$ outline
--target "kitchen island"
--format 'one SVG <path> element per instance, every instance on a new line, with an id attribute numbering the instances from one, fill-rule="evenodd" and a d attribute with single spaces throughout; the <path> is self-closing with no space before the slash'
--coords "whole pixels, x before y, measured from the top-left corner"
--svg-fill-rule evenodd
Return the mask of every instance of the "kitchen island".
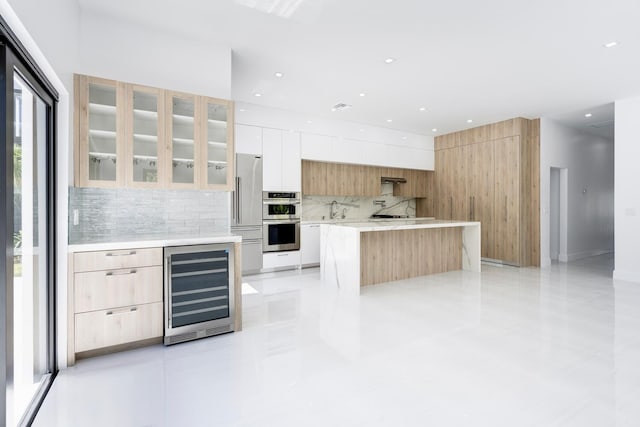
<path id="1" fill-rule="evenodd" d="M 455 270 L 466 270 L 480 272 L 481 242 L 480 222 L 471 222 L 416 219 L 406 220 L 328 224 L 321 224 L 321 276 L 325 282 L 337 286 L 342 292 L 359 295 L 361 287 L 381 283 Z"/>

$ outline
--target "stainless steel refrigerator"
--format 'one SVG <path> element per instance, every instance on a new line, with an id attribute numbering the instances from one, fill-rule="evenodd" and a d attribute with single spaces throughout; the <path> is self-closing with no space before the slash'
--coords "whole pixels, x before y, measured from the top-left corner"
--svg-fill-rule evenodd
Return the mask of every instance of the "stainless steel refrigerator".
<path id="1" fill-rule="evenodd" d="M 231 210 L 231 233 L 242 236 L 242 274 L 248 274 L 260 272 L 262 265 L 262 157 L 248 154 L 236 154 L 236 167 L 235 190 L 232 197 Z"/>

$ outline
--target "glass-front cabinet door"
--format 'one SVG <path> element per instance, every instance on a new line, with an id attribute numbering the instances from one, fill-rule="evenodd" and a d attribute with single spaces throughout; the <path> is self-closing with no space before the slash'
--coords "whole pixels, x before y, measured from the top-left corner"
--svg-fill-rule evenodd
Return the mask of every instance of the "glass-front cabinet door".
<path id="1" fill-rule="evenodd" d="M 127 187 L 141 187 L 158 188 L 164 186 L 165 170 L 164 163 L 166 149 L 164 144 L 165 122 L 164 118 L 165 114 L 164 91 L 159 89 L 134 85 L 127 85 L 127 130 L 126 149 Z"/>
<path id="2" fill-rule="evenodd" d="M 123 112 L 124 84 L 115 81 L 85 76 L 76 76 L 76 111 L 78 115 L 77 145 L 79 159 L 77 163 L 79 170 L 76 175 L 78 185 L 83 186 L 112 187 L 124 185 L 123 152 L 124 121 Z"/>
<path id="3" fill-rule="evenodd" d="M 170 149 L 170 156 L 167 160 L 167 168 L 168 186 L 176 188 L 197 188 L 199 183 L 198 174 L 199 168 L 198 163 L 200 156 L 198 152 L 199 145 L 198 141 L 200 132 L 196 124 L 199 118 L 196 96 L 171 92 L 166 92 L 168 106 L 167 131 Z"/>
<path id="4" fill-rule="evenodd" d="M 233 141 L 233 104 L 229 101 L 211 98 L 203 97 L 203 108 L 206 119 L 203 128 L 203 158 L 207 160 L 203 164 L 203 187 L 211 189 L 232 190 L 231 184 L 233 179 L 233 156 L 234 152 Z"/>

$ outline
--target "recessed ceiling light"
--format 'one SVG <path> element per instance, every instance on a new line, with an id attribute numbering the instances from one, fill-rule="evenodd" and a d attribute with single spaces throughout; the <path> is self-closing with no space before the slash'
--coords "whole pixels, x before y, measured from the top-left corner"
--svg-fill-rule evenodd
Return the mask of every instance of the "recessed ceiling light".
<path id="1" fill-rule="evenodd" d="M 256 97 L 260 97 L 263 95 L 260 93 L 254 93 L 254 96 Z"/>
<path id="2" fill-rule="evenodd" d="M 606 48 L 611 48 L 616 46 L 619 44 L 615 41 L 611 41 L 611 42 L 606 43 L 602 46 Z"/>
<path id="3" fill-rule="evenodd" d="M 278 78 L 281 78 L 285 75 L 281 72 L 276 72 L 275 71 L 274 76 Z"/>
<path id="4" fill-rule="evenodd" d="M 385 120 L 389 123 L 390 123 L 394 120 L 390 119 Z"/>
<path id="5" fill-rule="evenodd" d="M 403 140 L 407 140 L 407 136 L 403 136 L 402 138 Z"/>
<path id="6" fill-rule="evenodd" d="M 366 129 L 361 129 L 363 128 L 359 129 L 360 132 L 364 132 L 365 130 Z"/>
<path id="7" fill-rule="evenodd" d="M 468 119 L 467 122 L 467 123 L 471 123 L 474 121 L 472 119 Z"/>
<path id="8" fill-rule="evenodd" d="M 419 111 L 426 111 L 426 107 L 421 107 L 420 106 Z"/>
<path id="9" fill-rule="evenodd" d="M 306 124 L 307 123 L 308 124 L 312 124 L 313 122 L 311 120 L 307 120 Z"/>
<path id="10" fill-rule="evenodd" d="M 586 112 L 585 117 L 588 118 L 592 117 L 592 113 L 587 113 Z"/>
<path id="11" fill-rule="evenodd" d="M 245 112 L 246 110 L 242 108 L 240 108 L 239 111 L 241 112 Z"/>
<path id="12" fill-rule="evenodd" d="M 432 131 L 433 132 L 437 132 L 437 128 L 433 128 Z"/>
<path id="13" fill-rule="evenodd" d="M 385 63 L 390 64 L 394 62 L 395 60 L 395 58 L 389 57 L 384 60 Z"/>
<path id="14" fill-rule="evenodd" d="M 365 97 L 366 95 L 366 93 L 362 92 L 358 95 L 361 97 Z"/>

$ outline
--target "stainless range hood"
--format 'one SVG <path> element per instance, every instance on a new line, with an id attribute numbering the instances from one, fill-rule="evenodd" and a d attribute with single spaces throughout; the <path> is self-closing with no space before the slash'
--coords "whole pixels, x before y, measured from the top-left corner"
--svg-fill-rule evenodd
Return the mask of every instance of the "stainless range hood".
<path id="1" fill-rule="evenodd" d="M 394 177 L 381 177 L 381 183 L 390 183 L 394 184 L 399 183 L 405 183 L 408 181 L 404 178 Z"/>

